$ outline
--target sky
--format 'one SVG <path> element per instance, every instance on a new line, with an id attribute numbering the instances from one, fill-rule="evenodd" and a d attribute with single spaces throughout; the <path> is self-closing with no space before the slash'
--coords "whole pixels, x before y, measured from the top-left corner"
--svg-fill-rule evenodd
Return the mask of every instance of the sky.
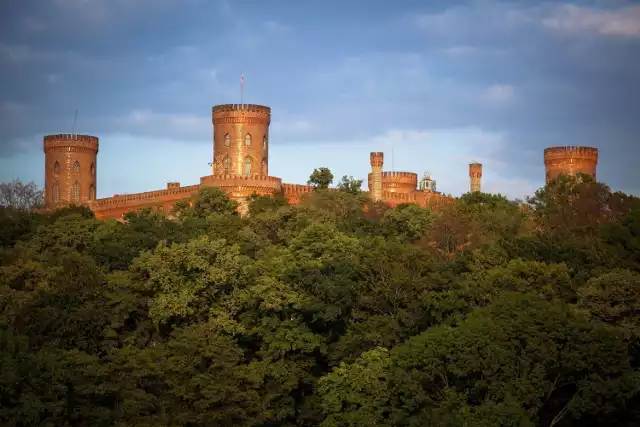
<path id="1" fill-rule="evenodd" d="M 385 152 L 385 170 L 431 173 L 441 192 L 458 195 L 469 191 L 468 162 L 483 162 L 483 190 L 523 199 L 544 184 L 543 148 L 553 145 L 588 145 L 600 149 L 598 178 L 616 190 L 640 194 L 640 3 L 625 0 L 560 2 L 515 1 L 333 0 L 0 0 L 0 182 L 18 179 L 44 185 L 43 135 L 74 132 L 99 136 L 98 197 L 162 189 L 170 181 L 197 185 L 201 176 L 209 175 L 212 147 L 211 106 L 240 102 L 240 74 L 244 73 L 244 102 L 271 106 L 269 173 L 291 183 L 305 183 L 314 168 L 328 167 L 337 178 L 347 174 L 366 181 L 371 150 Z"/>

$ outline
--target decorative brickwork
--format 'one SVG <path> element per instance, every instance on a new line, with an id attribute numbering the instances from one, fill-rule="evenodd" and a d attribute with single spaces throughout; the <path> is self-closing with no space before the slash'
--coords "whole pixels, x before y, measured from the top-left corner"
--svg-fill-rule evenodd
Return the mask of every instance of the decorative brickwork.
<path id="1" fill-rule="evenodd" d="M 70 134 L 45 135 L 43 145 L 45 156 L 45 208 L 49 209 L 71 204 L 84 204 L 96 198 L 97 186 L 97 156 L 99 148 L 99 140 L 96 136 Z"/>
<path id="2" fill-rule="evenodd" d="M 544 160 L 546 172 L 546 182 L 547 184 L 562 174 L 573 175 L 580 173 L 591 175 L 595 180 L 597 171 L 598 157 L 599 153 L 597 148 L 577 146 L 566 146 L 564 147 L 552 147 L 544 149 Z"/>

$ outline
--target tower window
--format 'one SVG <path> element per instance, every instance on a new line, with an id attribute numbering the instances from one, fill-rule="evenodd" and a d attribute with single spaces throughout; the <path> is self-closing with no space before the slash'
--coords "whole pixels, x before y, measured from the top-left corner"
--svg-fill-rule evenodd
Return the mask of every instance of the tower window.
<path id="1" fill-rule="evenodd" d="M 230 134 L 227 133 L 225 136 L 224 143 L 225 147 L 230 147 L 231 143 L 231 138 Z"/>
<path id="2" fill-rule="evenodd" d="M 251 145 L 251 136 L 250 134 L 246 134 L 245 139 L 245 145 L 246 147 L 250 147 Z"/>
<path id="3" fill-rule="evenodd" d="M 231 167 L 231 160 L 229 156 L 225 156 L 224 161 L 224 170 L 225 174 L 228 174 Z"/>
<path id="4" fill-rule="evenodd" d="M 96 170 L 95 169 L 95 165 L 96 164 L 92 163 L 90 168 L 91 174 L 91 175 L 95 175 Z"/>
<path id="5" fill-rule="evenodd" d="M 54 173 L 56 174 L 60 174 L 60 168 L 61 170 L 60 164 L 57 160 L 54 165 Z"/>
<path id="6" fill-rule="evenodd" d="M 267 145 L 267 136 L 265 136 L 267 135 L 263 136 L 263 149 L 266 149 Z"/>
<path id="7" fill-rule="evenodd" d="M 75 161 L 73 165 L 73 171 L 74 173 L 78 173 L 80 170 L 80 165 L 78 161 Z"/>
<path id="8" fill-rule="evenodd" d="M 267 164 L 266 159 L 262 159 L 261 166 L 261 171 L 260 173 L 262 176 L 266 176 L 267 174 Z"/>
<path id="9" fill-rule="evenodd" d="M 95 188 L 92 183 L 89 188 L 89 200 L 95 200 Z"/>
<path id="10" fill-rule="evenodd" d="M 59 202 L 60 198 L 60 187 L 59 183 L 55 183 L 53 187 L 54 202 Z"/>
<path id="11" fill-rule="evenodd" d="M 76 181 L 73 185 L 73 192 L 72 197 L 74 202 L 75 202 L 79 201 L 80 197 L 79 192 L 79 183 L 77 182 Z"/>
<path id="12" fill-rule="evenodd" d="M 244 174 L 245 176 L 249 176 L 251 173 L 251 158 L 247 157 L 246 157 L 244 161 Z"/>

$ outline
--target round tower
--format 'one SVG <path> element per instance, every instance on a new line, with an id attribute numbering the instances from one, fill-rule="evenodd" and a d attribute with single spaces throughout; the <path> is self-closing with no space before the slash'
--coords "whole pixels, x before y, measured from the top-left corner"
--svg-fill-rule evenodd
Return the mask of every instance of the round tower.
<path id="1" fill-rule="evenodd" d="M 213 152 L 214 158 L 212 175 L 268 176 L 268 164 L 269 130 L 271 111 L 269 107 L 251 104 L 226 104 L 212 107 L 212 118 L 214 130 L 214 143 Z"/>
<path id="2" fill-rule="evenodd" d="M 97 183 L 97 156 L 99 148 L 99 140 L 95 136 L 71 134 L 58 134 L 44 136 L 45 168 L 45 208 L 53 208 L 70 204 L 83 204 L 96 199 Z"/>
<path id="3" fill-rule="evenodd" d="M 369 188 L 371 193 L 371 197 L 374 202 L 381 200 L 382 196 L 382 169 L 384 161 L 384 154 L 381 152 L 370 152 L 370 163 L 372 171 L 369 175 Z"/>
<path id="4" fill-rule="evenodd" d="M 598 161 L 598 148 L 579 146 L 566 146 L 564 147 L 549 147 L 544 150 L 544 160 L 546 172 L 546 182 L 547 184 L 559 177 L 562 174 L 573 176 L 579 173 L 591 175 L 595 180 Z"/>
<path id="5" fill-rule="evenodd" d="M 481 192 L 482 163 L 473 162 L 469 164 L 470 189 L 470 192 Z"/>

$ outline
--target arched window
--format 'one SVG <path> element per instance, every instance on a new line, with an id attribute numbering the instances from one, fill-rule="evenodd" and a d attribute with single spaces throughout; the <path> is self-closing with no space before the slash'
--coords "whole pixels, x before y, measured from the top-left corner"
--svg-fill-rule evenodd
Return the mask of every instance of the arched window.
<path id="1" fill-rule="evenodd" d="M 261 166 L 261 170 L 260 174 L 263 176 L 266 176 L 267 174 L 267 166 L 266 159 L 262 159 Z"/>
<path id="2" fill-rule="evenodd" d="M 79 183 L 77 182 L 76 181 L 73 185 L 73 192 L 72 197 L 74 202 L 75 202 L 79 201 L 80 197 L 79 190 Z"/>
<path id="3" fill-rule="evenodd" d="M 56 174 L 60 174 L 60 168 L 61 170 L 60 164 L 57 160 L 54 165 L 54 173 Z"/>
<path id="4" fill-rule="evenodd" d="M 91 175 L 95 175 L 95 165 L 96 164 L 92 163 L 90 168 L 91 174 Z"/>
<path id="5" fill-rule="evenodd" d="M 249 176 L 251 173 L 251 159 L 250 157 L 246 157 L 244 161 L 244 174 L 245 176 Z"/>
<path id="6" fill-rule="evenodd" d="M 228 174 L 231 167 L 231 160 L 229 156 L 225 156 L 224 161 L 224 170 L 225 174 Z"/>
<path id="7" fill-rule="evenodd" d="M 73 165 L 73 171 L 74 173 L 78 173 L 80 170 L 80 165 L 78 161 L 75 161 Z"/>
<path id="8" fill-rule="evenodd" d="M 54 202 L 59 202 L 60 198 L 60 187 L 59 183 L 55 183 L 53 187 Z"/>
<path id="9" fill-rule="evenodd" d="M 263 149 L 266 149 L 267 147 L 267 136 L 265 136 L 267 135 L 263 136 Z"/>
<path id="10" fill-rule="evenodd" d="M 246 134 L 245 139 L 245 145 L 246 147 L 250 147 L 251 145 L 251 136 L 250 134 Z"/>
<path id="11" fill-rule="evenodd" d="M 230 147 L 231 143 L 231 138 L 230 134 L 227 133 L 225 136 L 224 143 L 225 147 Z"/>
<path id="12" fill-rule="evenodd" d="M 92 183 L 89 188 L 89 200 L 95 200 L 95 188 Z"/>

